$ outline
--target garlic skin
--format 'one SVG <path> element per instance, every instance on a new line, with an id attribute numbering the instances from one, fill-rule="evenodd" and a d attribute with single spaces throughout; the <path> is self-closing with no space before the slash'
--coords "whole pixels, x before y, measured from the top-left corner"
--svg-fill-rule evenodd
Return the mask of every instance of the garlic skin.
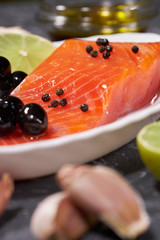
<path id="1" fill-rule="evenodd" d="M 96 217 L 101 220 L 109 226 L 118 235 L 123 238 L 134 239 L 149 228 L 150 221 L 149 217 L 145 209 L 143 201 L 140 196 L 123 177 L 114 170 L 107 167 L 99 166 L 94 166 L 94 167 L 85 165 L 79 166 L 72 165 L 68 164 L 63 166 L 57 173 L 57 179 L 60 185 L 70 196 L 77 205 L 85 211 L 89 213 L 95 214 Z"/>
<path id="2" fill-rule="evenodd" d="M 48 197 L 41 202 L 39 204 L 36 208 L 32 216 L 30 225 L 33 235 L 39 239 L 46 239 L 50 236 L 52 235 L 52 234 L 55 230 L 54 219 L 57 211 L 57 207 L 59 203 L 63 196 L 60 194 L 58 194 L 55 196 L 52 195 Z"/>
<path id="3" fill-rule="evenodd" d="M 32 216 L 30 226 L 32 232 L 35 237 L 41 240 L 51 239 L 62 240 L 73 240 L 79 238 L 87 232 L 92 224 L 92 221 L 89 222 L 87 218 L 83 215 L 73 203 L 68 194 L 64 192 L 62 192 L 51 195 L 42 201 L 35 210 Z"/>
<path id="4" fill-rule="evenodd" d="M 6 207 L 9 202 L 14 190 L 14 183 L 12 178 L 8 173 L 4 173 L 1 178 L 0 181 L 0 216 L 2 215 L 5 210 Z"/>

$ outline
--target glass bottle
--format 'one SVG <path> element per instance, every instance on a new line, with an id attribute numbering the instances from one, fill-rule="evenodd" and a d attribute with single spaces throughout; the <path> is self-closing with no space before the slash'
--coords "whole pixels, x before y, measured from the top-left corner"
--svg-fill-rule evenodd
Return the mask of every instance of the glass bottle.
<path id="1" fill-rule="evenodd" d="M 141 32 L 146 30 L 149 22 L 151 18 L 155 16 L 156 12 L 156 8 L 153 0 L 90 0 L 41 0 L 39 13 L 38 14 L 38 19 L 44 23 L 45 23 L 48 31 L 53 40 L 57 40 L 76 37 L 84 37 L 93 35 L 104 34 L 120 33 L 125 32 Z"/>

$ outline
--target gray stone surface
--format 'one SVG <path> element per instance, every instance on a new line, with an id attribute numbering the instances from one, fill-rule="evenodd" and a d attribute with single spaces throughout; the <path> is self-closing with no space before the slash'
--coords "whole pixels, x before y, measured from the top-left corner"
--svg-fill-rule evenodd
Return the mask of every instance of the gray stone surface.
<path id="1" fill-rule="evenodd" d="M 151 226 L 148 232 L 138 238 L 138 240 L 160 240 L 160 184 L 143 165 L 139 157 L 135 141 L 135 139 L 118 150 L 108 155 L 96 160 L 89 164 L 97 164 L 106 165 L 116 169 L 126 177 L 129 181 L 142 196 L 144 200 L 152 221 Z M 60 190 L 55 180 L 54 175 L 49 176 L 31 180 L 15 182 L 15 192 L 3 216 L 0 220 L 0 240 L 35 240 L 32 235 L 29 228 L 30 219 L 33 211 L 38 203 L 47 196 Z M 0 1 L 0 25 L 5 26 L 13 26 L 18 25 L 23 27 L 33 33 L 46 37 L 49 37 L 43 25 L 37 22 L 35 18 L 36 13 L 38 10 L 38 1 Z M 86 240 L 114 240 L 119 239 L 111 230 L 102 224 L 99 224 L 81 239 Z M 147 31 L 160 33 L 160 14 L 153 20 L 152 20 Z M 157 8 L 160 8 L 160 2 L 157 0 Z"/>

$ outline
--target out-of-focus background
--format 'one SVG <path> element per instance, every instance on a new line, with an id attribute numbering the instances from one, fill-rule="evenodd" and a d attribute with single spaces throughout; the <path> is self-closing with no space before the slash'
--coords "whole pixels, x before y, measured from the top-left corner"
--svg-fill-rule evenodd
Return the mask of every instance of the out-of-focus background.
<path id="1" fill-rule="evenodd" d="M 85 29 L 86 29 L 89 23 L 89 27 L 93 24 L 89 22 L 96 18 L 91 14 L 90 10 L 84 9 L 84 13 L 78 18 L 74 17 L 72 12 L 67 13 L 61 9 L 57 13 L 62 16 L 57 19 L 55 24 L 57 24 L 55 27 L 51 22 L 45 23 L 42 18 L 44 18 L 51 13 L 51 9 L 57 7 L 51 4 L 53 2 L 57 2 L 57 5 L 61 5 L 61 1 L 47 1 L 45 6 L 44 2 L 46 1 L 37 0 L 0 0 L 0 25 L 5 27 L 16 26 L 20 26 L 33 33 L 41 35 L 41 36 L 55 40 L 54 35 L 56 33 L 55 29 L 63 28 L 64 25 L 64 33 L 59 37 L 62 39 L 68 37 L 67 32 L 65 37 L 65 32 L 68 26 L 70 26 L 73 24 L 72 19 L 76 19 L 77 22 L 81 22 Z M 160 22 L 160 16 L 158 13 L 153 19 L 151 13 L 153 10 L 152 0 L 142 0 L 146 5 L 144 8 L 143 4 L 141 11 L 137 7 L 137 10 L 133 11 L 132 18 L 136 19 L 138 12 L 136 11 L 140 12 L 140 18 L 141 16 L 141 12 L 144 14 L 143 20 L 147 26 L 146 30 L 144 31 L 160 33 L 160 25 L 157 24 L 157 22 Z M 122 10 L 117 13 L 116 17 L 121 21 L 123 21 L 132 16 L 128 16 L 128 10 L 125 11 L 126 8 L 123 6 Z M 160 7 L 160 0 L 155 0 L 155 7 L 157 14 Z M 100 15 L 106 18 L 106 12 L 103 7 L 103 13 L 101 8 Z M 64 24 L 64 14 L 66 14 L 70 22 Z M 101 22 L 96 21 L 93 25 L 99 25 L 103 23 L 102 19 L 101 17 Z M 90 31 L 90 35 L 95 35 L 96 31 Z M 124 28 L 119 31 L 123 32 L 128 30 Z M 67 7 L 68 0 L 67 0 L 65 4 L 65 1 L 62 1 Z M 48 31 L 48 30 L 53 33 L 52 38 Z M 117 24 L 112 22 L 108 20 L 108 23 L 112 24 Z M 79 37 L 80 32 L 78 28 L 77 35 Z M 147 19 L 146 14 L 148 14 L 149 21 Z M 47 8 L 52 5 L 49 11 Z M 83 19 L 82 23 L 82 15 L 85 14 Z M 142 28 L 137 28 L 137 30 L 142 30 Z M 89 16 L 88 18 L 86 17 L 87 13 Z M 115 17 L 111 13 L 112 18 Z M 41 18 L 41 21 L 37 20 Z M 91 3 L 92 1 L 87 0 Z M 136 2 L 141 2 L 140 0 Z M 146 3 L 148 2 L 148 6 Z M 77 11 L 77 15 L 79 14 Z M 74 1 L 76 3 L 78 2 Z M 63 26 L 57 26 L 62 25 Z M 109 32 L 112 33 L 112 31 Z"/>

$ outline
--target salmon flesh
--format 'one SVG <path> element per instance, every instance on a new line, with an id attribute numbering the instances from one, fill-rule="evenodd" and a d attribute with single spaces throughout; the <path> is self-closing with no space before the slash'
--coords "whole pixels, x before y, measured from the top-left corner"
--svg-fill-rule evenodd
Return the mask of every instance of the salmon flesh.
<path id="1" fill-rule="evenodd" d="M 108 59 L 104 59 L 102 53 L 98 52 L 98 57 L 93 57 L 86 52 L 86 46 L 91 45 L 93 49 L 98 51 L 99 47 L 96 42 L 72 39 L 66 41 L 58 48 L 40 65 L 29 75 L 25 79 L 11 94 L 18 97 L 26 104 L 31 102 L 39 104 L 44 108 L 48 116 L 48 128 L 44 134 L 37 137 L 25 136 L 17 125 L 13 133 L 0 139 L 0 145 L 14 144 L 55 138 L 88 130 L 96 127 L 110 123 L 129 113 L 141 108 L 150 103 L 153 98 L 158 94 L 160 87 L 160 43 L 125 43 L 115 42 L 111 43 L 113 48 Z M 65 106 L 49 107 L 51 100 L 59 100 L 66 97 L 67 103 Z M 50 94 L 50 102 L 45 102 L 41 99 L 43 94 Z M 88 105 L 88 111 L 84 112 L 80 109 L 80 105 L 84 103 Z M 56 89 L 62 88 L 64 92 L 61 96 L 56 96 Z M 137 45 L 140 50 L 135 54 L 131 49 L 133 45 Z"/>

